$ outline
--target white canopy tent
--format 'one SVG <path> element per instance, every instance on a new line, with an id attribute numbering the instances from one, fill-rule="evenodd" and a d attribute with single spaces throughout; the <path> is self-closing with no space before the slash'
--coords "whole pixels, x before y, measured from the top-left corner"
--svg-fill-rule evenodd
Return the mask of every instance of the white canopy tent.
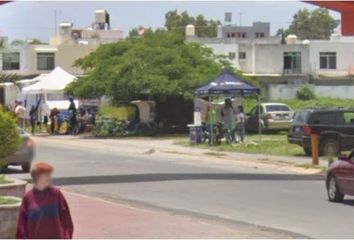
<path id="1" fill-rule="evenodd" d="M 46 75 L 40 78 L 40 80 L 36 83 L 22 89 L 22 94 L 25 95 L 37 94 L 54 93 L 63 92 L 63 91 L 67 85 L 74 81 L 76 78 L 75 76 L 68 73 L 60 67 L 56 67 L 53 71 Z"/>
<path id="2" fill-rule="evenodd" d="M 69 105 L 68 100 L 64 96 L 64 91 L 65 87 L 77 78 L 59 67 L 57 67 L 48 74 L 39 76 L 39 81 L 29 86 L 22 88 L 21 95 L 25 100 L 27 104 L 27 111 L 30 106 L 37 105 L 39 101 L 41 106 L 39 111 L 40 119 L 44 116 L 50 114 L 51 109 L 56 108 L 60 110 L 66 110 Z M 75 101 L 76 106 L 78 106 L 78 101 Z"/>

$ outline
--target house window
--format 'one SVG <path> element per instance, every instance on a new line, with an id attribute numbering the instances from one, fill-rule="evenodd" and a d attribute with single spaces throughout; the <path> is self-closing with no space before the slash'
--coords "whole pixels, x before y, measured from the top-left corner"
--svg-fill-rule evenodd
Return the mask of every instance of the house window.
<path id="1" fill-rule="evenodd" d="M 37 53 L 37 69 L 40 70 L 53 70 L 55 66 L 55 55 L 54 53 L 50 53 L 46 52 L 48 53 Z"/>
<path id="2" fill-rule="evenodd" d="M 5 70 L 19 70 L 20 68 L 20 53 L 16 52 L 11 52 L 13 53 L 3 53 L 2 57 L 3 57 L 2 65 L 2 69 Z"/>
<path id="3" fill-rule="evenodd" d="M 238 32 L 237 35 L 238 38 L 246 38 L 247 34 L 246 36 L 246 32 Z"/>
<path id="4" fill-rule="evenodd" d="M 265 36 L 264 32 L 256 32 L 255 35 L 256 38 L 264 38 Z"/>
<path id="5" fill-rule="evenodd" d="M 236 58 L 236 53 L 234 52 L 229 52 L 229 56 L 228 56 L 230 60 L 232 60 Z"/>
<path id="6" fill-rule="evenodd" d="M 320 55 L 320 69 L 336 69 L 336 52 L 321 52 Z"/>
<path id="7" fill-rule="evenodd" d="M 239 52 L 239 59 L 242 60 L 246 59 L 246 52 Z"/>
<path id="8" fill-rule="evenodd" d="M 283 65 L 284 73 L 296 74 L 301 73 L 301 52 L 284 52 L 283 59 Z"/>

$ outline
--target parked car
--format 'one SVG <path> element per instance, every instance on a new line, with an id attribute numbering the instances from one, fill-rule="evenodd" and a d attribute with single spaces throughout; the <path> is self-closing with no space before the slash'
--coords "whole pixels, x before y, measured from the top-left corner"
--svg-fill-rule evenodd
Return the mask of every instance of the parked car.
<path id="1" fill-rule="evenodd" d="M 10 165 L 14 165 L 21 166 L 24 173 L 25 172 L 29 172 L 31 167 L 32 160 L 34 156 L 34 143 L 29 134 L 24 130 L 20 128 L 19 130 L 20 136 L 22 140 L 22 144 L 19 150 L 14 154 L 6 159 L 4 168 L 5 168 Z"/>
<path id="2" fill-rule="evenodd" d="M 339 202 L 343 201 L 345 195 L 354 195 L 354 150 L 347 156 L 342 156 L 336 161 L 330 164 L 329 168 L 327 172 L 326 183 L 327 192 L 329 201 L 335 202 Z"/>
<path id="3" fill-rule="evenodd" d="M 303 147 L 304 151 L 307 155 L 311 155 L 311 134 L 318 134 L 320 138 L 319 140 L 320 148 L 320 154 L 323 155 L 337 156 L 342 151 L 354 149 L 354 109 L 349 109 L 337 108 L 335 109 L 308 109 L 302 110 L 295 114 L 294 119 L 291 125 L 290 133 L 288 135 L 288 139 L 289 143 L 297 144 Z"/>
<path id="4" fill-rule="evenodd" d="M 262 131 L 275 130 L 289 130 L 290 126 L 294 112 L 288 105 L 280 103 L 262 103 L 259 109 L 259 105 L 253 107 L 251 111 L 247 113 L 246 124 L 246 131 L 258 131 L 260 124 Z M 260 109 L 260 117 L 261 121 L 259 125 L 259 117 L 258 115 Z"/>

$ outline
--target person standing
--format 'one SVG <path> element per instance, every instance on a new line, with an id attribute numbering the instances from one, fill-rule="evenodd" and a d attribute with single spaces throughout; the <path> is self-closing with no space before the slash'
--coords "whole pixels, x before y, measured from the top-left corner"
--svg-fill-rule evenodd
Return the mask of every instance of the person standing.
<path id="1" fill-rule="evenodd" d="M 71 114 L 70 121 L 71 132 L 74 136 L 75 135 L 75 131 L 77 126 L 77 116 L 76 118 L 77 111 L 75 103 L 73 98 L 71 97 L 69 98 L 70 104 L 68 110 Z"/>
<path id="2" fill-rule="evenodd" d="M 235 116 L 236 112 L 233 106 L 232 107 L 232 103 L 231 99 L 227 98 L 226 100 L 225 98 L 224 106 L 221 111 L 223 121 L 226 132 L 225 135 L 227 141 L 230 142 L 234 142 L 236 141 L 235 136 Z"/>
<path id="3" fill-rule="evenodd" d="M 240 138 L 241 142 L 244 142 L 245 132 L 245 116 L 243 107 L 240 104 L 238 107 L 238 111 L 236 115 L 237 123 L 237 133 Z"/>
<path id="4" fill-rule="evenodd" d="M 212 144 L 216 142 L 217 138 L 217 136 L 215 136 L 215 132 L 214 130 L 216 126 L 217 122 L 217 114 L 215 109 L 213 107 L 211 102 L 208 106 L 207 110 L 206 119 L 206 129 L 208 132 L 209 138 L 208 140 L 209 144 Z M 211 137 L 211 136 L 213 132 L 213 143 Z"/>
<path id="5" fill-rule="evenodd" d="M 16 235 L 16 239 L 71 239 L 73 236 L 73 232 L 74 228 L 68 204 L 63 194 L 59 189 L 52 186 L 52 175 L 54 168 L 50 165 L 46 163 L 37 163 L 32 167 L 31 174 L 33 182 L 33 189 L 27 192 L 23 198 L 19 213 L 19 216 Z"/>
<path id="6" fill-rule="evenodd" d="M 21 101 L 18 101 L 17 105 L 15 109 L 15 114 L 17 119 L 18 125 L 22 128 L 26 127 L 25 126 L 25 122 L 26 108 L 23 106 Z"/>
<path id="7" fill-rule="evenodd" d="M 39 105 L 38 103 L 36 106 L 32 105 L 29 113 L 31 128 L 31 130 L 32 136 L 35 132 L 35 127 L 37 120 L 37 113 Z"/>

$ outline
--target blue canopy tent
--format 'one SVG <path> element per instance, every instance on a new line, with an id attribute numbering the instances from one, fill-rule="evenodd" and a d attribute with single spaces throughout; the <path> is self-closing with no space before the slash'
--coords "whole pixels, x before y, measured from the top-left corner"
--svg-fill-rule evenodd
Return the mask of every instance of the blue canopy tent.
<path id="1" fill-rule="evenodd" d="M 248 82 L 243 80 L 229 71 L 229 70 L 225 69 L 222 74 L 221 74 L 204 86 L 200 87 L 195 90 L 195 95 L 199 97 L 209 97 L 209 104 L 212 100 L 212 96 L 228 96 L 230 97 L 241 96 L 243 97 L 253 95 L 257 95 L 258 99 L 258 105 L 260 108 L 260 89 Z M 261 136 L 261 125 L 260 114 L 258 114 L 259 122 L 259 133 Z M 213 133 L 211 130 L 211 137 L 213 140 Z M 211 124 L 212 127 L 212 121 Z"/>

